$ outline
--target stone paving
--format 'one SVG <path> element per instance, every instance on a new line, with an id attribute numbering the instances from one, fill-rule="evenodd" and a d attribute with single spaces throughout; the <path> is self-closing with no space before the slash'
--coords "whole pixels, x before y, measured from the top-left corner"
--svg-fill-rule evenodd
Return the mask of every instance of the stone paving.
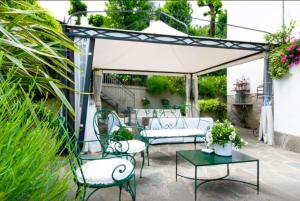
<path id="1" fill-rule="evenodd" d="M 260 159 L 260 194 L 258 195 L 253 187 L 240 183 L 225 181 L 216 181 L 205 184 L 198 189 L 198 201 L 229 201 L 233 200 L 252 201 L 287 201 L 300 200 L 300 154 L 273 147 L 256 141 L 256 137 L 253 136 L 252 131 L 241 129 L 242 136 L 249 142 L 249 145 L 240 151 Z M 193 181 L 182 178 L 179 178 L 177 182 L 175 180 L 175 154 L 176 150 L 185 150 L 194 149 L 194 144 L 171 144 L 167 145 L 159 145 L 151 146 L 150 151 L 150 166 L 144 166 L 143 178 L 137 177 L 137 201 L 194 201 Z M 255 183 L 256 181 L 256 162 L 252 163 L 236 164 L 230 166 L 231 174 L 229 178 L 237 179 Z M 102 189 L 92 196 L 91 201 L 113 201 L 118 200 L 118 187 L 114 188 Z M 215 166 L 213 167 L 201 167 L 198 169 L 199 177 L 212 178 L 226 174 L 226 166 Z M 179 161 L 179 172 L 183 174 L 192 176 L 194 171 L 194 167 L 182 160 Z M 139 175 L 141 162 L 141 158 L 137 156 L 137 165 L 136 174 Z M 126 201 L 131 200 L 127 192 L 122 192 L 122 201 Z M 201 149 L 202 145 L 197 145 L 197 149 Z"/>

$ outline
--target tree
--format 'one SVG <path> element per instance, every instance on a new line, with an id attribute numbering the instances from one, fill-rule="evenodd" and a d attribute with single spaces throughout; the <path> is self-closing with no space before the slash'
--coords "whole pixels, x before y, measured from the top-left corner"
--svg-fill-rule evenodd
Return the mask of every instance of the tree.
<path id="1" fill-rule="evenodd" d="M 82 12 L 87 11 L 87 5 L 80 0 L 70 0 L 70 11 L 69 9 L 68 13 L 71 14 L 78 12 Z M 81 23 L 81 18 L 82 16 L 86 16 L 88 14 L 84 13 L 81 13 L 83 14 L 78 14 L 76 15 L 76 19 L 75 23 L 76 25 L 80 25 Z"/>
<path id="2" fill-rule="evenodd" d="M 198 5 L 199 7 L 203 7 L 205 6 L 209 7 L 209 11 L 205 12 L 204 15 L 205 16 L 211 15 L 210 16 L 210 31 L 209 33 L 211 37 L 214 37 L 216 33 L 216 21 L 217 15 L 221 13 L 222 11 L 222 4 L 221 0 L 198 0 Z"/>
<path id="3" fill-rule="evenodd" d="M 103 26 L 105 19 L 106 18 L 102 15 L 98 14 L 94 15 L 90 15 L 88 19 L 88 23 L 91 25 L 98 27 L 99 27 Z"/>
<path id="4" fill-rule="evenodd" d="M 131 30 L 135 30 L 139 31 L 145 29 L 148 25 L 149 18 L 150 12 L 152 7 L 148 0 L 108 0 L 105 4 L 107 8 L 108 11 L 120 10 L 121 11 L 133 11 L 131 12 L 107 12 L 107 19 L 105 25 L 105 26 L 113 28 L 126 29 Z"/>
<path id="5" fill-rule="evenodd" d="M 181 0 L 175 1 L 171 0 L 167 0 L 163 8 L 162 9 L 158 9 L 158 13 L 161 10 L 167 14 L 179 20 L 184 23 L 188 26 L 191 24 L 192 20 L 192 9 L 190 3 L 186 0 Z M 186 31 L 184 26 L 179 24 L 179 23 L 167 17 L 162 17 L 164 16 L 161 17 L 162 21 L 163 21 L 174 28 L 179 30 L 182 31 Z"/>
<path id="6" fill-rule="evenodd" d="M 219 38 L 227 38 L 227 10 L 222 10 L 218 16 L 217 18 L 217 22 L 218 22 L 216 26 L 216 36 Z"/>

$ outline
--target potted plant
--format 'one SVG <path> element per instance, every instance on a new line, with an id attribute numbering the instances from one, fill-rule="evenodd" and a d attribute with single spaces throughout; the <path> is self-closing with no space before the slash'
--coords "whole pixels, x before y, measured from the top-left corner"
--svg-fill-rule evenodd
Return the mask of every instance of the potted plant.
<path id="1" fill-rule="evenodd" d="M 114 128 L 112 129 L 113 131 L 112 138 L 117 141 L 130 140 L 132 140 L 134 138 L 134 134 L 126 128 Z"/>
<path id="2" fill-rule="evenodd" d="M 210 133 L 208 134 L 207 139 L 208 146 L 212 145 L 214 146 L 215 154 L 223 156 L 231 156 L 232 154 L 232 146 L 239 149 L 247 145 L 247 142 L 240 137 L 235 128 L 228 120 L 223 121 L 225 122 L 221 122 L 217 121 L 213 126 Z"/>

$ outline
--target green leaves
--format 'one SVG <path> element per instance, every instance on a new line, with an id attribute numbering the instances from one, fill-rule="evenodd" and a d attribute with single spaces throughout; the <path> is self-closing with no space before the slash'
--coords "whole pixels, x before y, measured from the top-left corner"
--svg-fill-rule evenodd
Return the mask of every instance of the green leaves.
<path id="1" fill-rule="evenodd" d="M 49 93 L 57 96 L 73 115 L 74 111 L 60 89 L 68 87 L 61 84 L 60 79 L 64 78 L 72 82 L 65 72 L 71 72 L 70 67 L 75 67 L 73 63 L 65 58 L 61 53 L 67 49 L 76 50 L 72 41 L 61 32 L 59 24 L 41 8 L 36 3 L 30 4 L 25 1 L 19 1 L 12 0 L 0 2 L 0 51 L 3 56 L 2 66 L 0 73 L 5 77 L 12 67 L 17 67 L 14 71 L 13 78 L 19 80 L 19 87 L 26 91 L 30 85 L 44 95 Z"/>
<path id="2" fill-rule="evenodd" d="M 65 170 L 66 161 L 60 156 L 60 151 L 63 141 L 58 139 L 58 128 L 55 123 L 57 119 L 58 114 L 45 108 L 45 101 L 33 102 L 33 93 L 28 93 L 21 90 L 19 86 L 20 80 L 15 79 L 13 74 L 14 68 L 7 74 L 5 79 L 1 79 L 0 84 L 0 129 L 1 133 L 0 138 L 0 195 L 0 200 L 14 200 L 18 201 L 37 200 L 66 200 L 71 188 L 69 183 L 71 173 Z"/>

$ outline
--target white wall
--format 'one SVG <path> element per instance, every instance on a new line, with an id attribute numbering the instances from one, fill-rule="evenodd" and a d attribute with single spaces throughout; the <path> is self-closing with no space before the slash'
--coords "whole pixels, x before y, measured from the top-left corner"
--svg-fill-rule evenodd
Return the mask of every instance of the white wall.
<path id="1" fill-rule="evenodd" d="M 291 68 L 291 75 L 283 79 L 274 81 L 274 123 L 275 121 L 274 127 L 275 131 L 286 134 L 297 135 L 295 136 L 300 136 L 300 92 L 299 88 L 300 84 L 300 64 Z"/>
<path id="2" fill-rule="evenodd" d="M 227 71 L 227 95 L 233 95 L 236 93 L 233 91 L 234 87 L 234 83 L 238 80 L 239 80 L 244 77 L 244 78 L 249 79 L 250 85 L 250 93 L 256 93 L 257 89 L 257 86 L 263 84 L 263 66 L 264 61 L 265 60 L 262 59 L 242 64 L 235 67 L 228 68 Z"/>

